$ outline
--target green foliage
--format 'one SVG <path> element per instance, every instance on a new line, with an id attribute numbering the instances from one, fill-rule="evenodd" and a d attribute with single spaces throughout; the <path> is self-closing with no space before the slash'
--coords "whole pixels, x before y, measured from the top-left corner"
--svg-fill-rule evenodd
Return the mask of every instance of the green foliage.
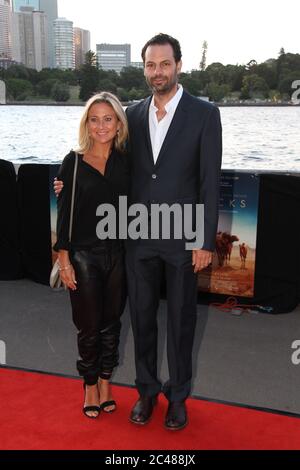
<path id="1" fill-rule="evenodd" d="M 45 68 L 39 72 L 39 81 L 43 81 L 51 79 L 55 80 L 59 80 L 63 81 L 64 79 L 64 77 L 65 71 L 60 69 L 53 69 Z"/>
<path id="2" fill-rule="evenodd" d="M 70 97 L 69 86 L 64 83 L 57 81 L 56 81 L 52 88 L 51 92 L 51 96 L 55 101 L 60 102 L 64 102 L 68 101 Z"/>
<path id="3" fill-rule="evenodd" d="M 119 77 L 118 73 L 114 70 L 110 70 L 104 71 L 104 70 L 100 68 L 98 72 L 99 74 L 99 80 L 107 79 L 116 84 L 120 83 L 119 82 Z"/>
<path id="4" fill-rule="evenodd" d="M 85 57 L 85 61 L 84 65 L 80 68 L 80 90 L 79 97 L 82 101 L 86 101 L 94 94 L 98 91 L 99 87 L 99 72 L 97 66 L 97 59 L 96 54 L 89 50 Z"/>
<path id="5" fill-rule="evenodd" d="M 104 79 L 99 80 L 98 85 L 98 90 L 96 91 L 107 91 L 115 94 L 117 90 L 117 85 L 112 81 L 108 78 L 104 78 Z"/>
<path id="6" fill-rule="evenodd" d="M 120 87 L 125 88 L 123 89 L 130 90 L 131 88 L 135 88 L 141 90 L 147 90 L 147 86 L 145 81 L 143 69 L 138 68 L 134 67 L 126 67 L 124 68 L 123 68 L 120 74 L 118 82 Z"/>
<path id="7" fill-rule="evenodd" d="M 230 89 L 229 85 L 223 84 L 225 85 L 220 85 L 213 82 L 206 86 L 206 87 L 204 91 L 204 96 L 208 96 L 211 101 L 219 102 L 229 94 L 230 90 Z"/>
<path id="8" fill-rule="evenodd" d="M 202 56 L 200 64 L 200 69 L 201 71 L 205 71 L 206 67 L 206 60 L 208 45 L 207 41 L 204 41 L 202 47 Z"/>
<path id="9" fill-rule="evenodd" d="M 203 87 L 201 82 L 198 77 L 194 77 L 190 74 L 182 73 L 180 77 L 180 82 L 185 89 L 186 89 L 192 94 L 196 96 L 203 95 L 202 91 L 204 87 Z"/>
<path id="10" fill-rule="evenodd" d="M 130 89 L 128 95 L 129 100 L 139 100 L 144 98 L 145 96 L 145 94 L 143 90 L 140 90 L 134 87 Z"/>
<path id="11" fill-rule="evenodd" d="M 85 65 L 92 67 L 97 68 L 97 58 L 96 53 L 90 50 L 86 53 L 85 58 Z"/>
<path id="12" fill-rule="evenodd" d="M 258 75 L 253 73 L 245 76 L 243 80 L 241 94 L 241 99 L 247 99 L 251 98 L 262 97 L 267 98 L 269 93 L 269 88 L 266 82 L 263 78 Z"/>
<path id="13" fill-rule="evenodd" d="M 31 83 L 27 80 L 22 79 L 18 78 L 13 78 L 6 80 L 6 83 L 8 96 L 14 100 L 20 101 L 25 100 L 28 96 L 33 94 L 33 87 Z"/>
<path id="14" fill-rule="evenodd" d="M 271 62 L 267 63 L 266 62 L 256 66 L 255 71 L 255 73 L 263 79 L 264 79 L 269 89 L 273 89 L 276 88 L 277 82 L 276 66 L 275 62 Z"/>
<path id="15" fill-rule="evenodd" d="M 85 101 L 94 94 L 104 90 L 113 92 L 123 101 L 136 100 L 144 98 L 150 93 L 144 77 L 143 69 L 132 67 L 126 67 L 118 74 L 112 70 L 106 71 L 98 68 L 96 54 L 90 50 L 86 55 L 84 65 L 78 70 L 44 69 L 39 72 L 21 65 L 13 65 L 8 70 L 0 69 L 0 78 L 8 84 L 8 98 L 12 100 L 21 100 L 30 97 L 37 99 L 41 97 L 62 100 L 68 99 L 66 89 L 80 89 L 79 99 Z M 253 59 L 244 65 L 224 65 L 218 62 L 211 64 L 204 69 L 204 61 L 202 70 L 193 70 L 188 73 L 181 73 L 180 81 L 186 90 L 196 96 L 206 95 L 215 101 L 240 95 L 241 99 L 269 98 L 274 100 L 285 99 L 289 100 L 293 91 L 291 87 L 293 80 L 300 80 L 300 54 L 286 53 L 282 47 L 277 59 L 273 58 L 259 64 Z M 64 88 L 60 85 L 64 83 Z"/>
<path id="16" fill-rule="evenodd" d="M 242 87 L 243 78 L 246 72 L 246 70 L 245 66 L 239 65 L 227 65 L 226 64 L 224 74 L 225 72 L 225 84 L 227 84 L 232 92 L 240 91 Z"/>
<path id="17" fill-rule="evenodd" d="M 211 63 L 206 69 L 206 73 L 208 74 L 209 78 L 209 82 L 212 82 L 219 85 L 226 83 L 226 76 L 225 71 L 226 67 L 223 64 L 219 63 Z"/>
<path id="18" fill-rule="evenodd" d="M 6 76 L 9 80 L 10 78 L 14 79 L 18 79 L 29 80 L 30 76 L 30 72 L 28 71 L 31 70 L 27 68 L 23 65 L 12 65 L 12 66 L 8 68 L 6 72 Z"/>
<path id="19" fill-rule="evenodd" d="M 54 86 L 58 81 L 56 78 L 48 78 L 50 79 L 43 80 L 39 82 L 36 86 L 36 91 L 37 95 L 48 97 L 51 97 L 53 85 Z"/>
<path id="20" fill-rule="evenodd" d="M 121 102 L 127 102 L 129 99 L 129 92 L 125 89 L 121 87 L 117 87 L 116 94 Z"/>

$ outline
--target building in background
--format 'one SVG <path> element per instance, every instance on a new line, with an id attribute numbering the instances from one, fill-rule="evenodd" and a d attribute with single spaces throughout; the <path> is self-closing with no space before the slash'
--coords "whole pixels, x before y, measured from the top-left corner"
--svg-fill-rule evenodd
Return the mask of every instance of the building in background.
<path id="1" fill-rule="evenodd" d="M 18 63 L 21 63 L 21 56 L 20 37 L 19 18 L 18 13 L 13 12 L 12 15 L 12 59 Z"/>
<path id="2" fill-rule="evenodd" d="M 144 66 L 143 62 L 139 62 L 141 61 L 137 62 L 131 62 L 130 66 L 137 68 L 143 69 L 144 67 Z"/>
<path id="3" fill-rule="evenodd" d="M 57 0 L 39 0 L 39 9 L 45 13 L 47 18 L 48 38 L 48 67 L 53 68 L 55 67 L 55 63 L 54 40 L 54 22 L 58 17 L 58 11 Z"/>
<path id="4" fill-rule="evenodd" d="M 96 46 L 98 66 L 104 70 L 114 70 L 119 74 L 122 68 L 130 66 L 131 62 L 131 48 L 130 44 L 106 44 L 97 44 Z"/>
<path id="5" fill-rule="evenodd" d="M 53 22 L 54 26 L 54 47 L 55 67 L 62 69 L 75 69 L 75 56 L 74 39 L 73 22 L 68 20 L 65 18 L 58 18 Z"/>
<path id="6" fill-rule="evenodd" d="M 84 64 L 85 60 L 85 55 L 90 49 L 90 32 L 86 30 L 76 27 L 74 29 L 74 35 L 75 57 L 75 68 L 80 68 L 81 65 Z"/>
<path id="7" fill-rule="evenodd" d="M 44 12 L 46 16 L 47 22 L 48 51 L 47 67 L 54 68 L 54 48 L 53 25 L 53 21 L 58 17 L 58 13 L 57 0 L 13 0 L 13 9 L 15 13 L 20 12 L 22 7 L 32 7 L 36 11 Z"/>
<path id="8" fill-rule="evenodd" d="M 10 0 L 0 0 L 0 58 L 12 60 L 12 13 Z"/>
<path id="9" fill-rule="evenodd" d="M 13 59 L 29 68 L 35 69 L 39 71 L 48 66 L 48 36 L 47 19 L 45 13 L 34 10 L 34 7 L 27 7 L 21 6 L 19 11 L 14 13 L 13 18 Z"/>
<path id="10" fill-rule="evenodd" d="M 12 0 L 13 11 L 15 12 L 19 12 L 21 11 L 21 7 L 27 7 L 27 6 L 31 7 L 35 10 L 40 10 L 40 4 L 39 6 L 40 0 Z"/>
<path id="11" fill-rule="evenodd" d="M 19 65 L 19 63 L 11 59 L 3 58 L 0 57 L 0 68 L 7 70 L 7 69 L 13 65 Z"/>

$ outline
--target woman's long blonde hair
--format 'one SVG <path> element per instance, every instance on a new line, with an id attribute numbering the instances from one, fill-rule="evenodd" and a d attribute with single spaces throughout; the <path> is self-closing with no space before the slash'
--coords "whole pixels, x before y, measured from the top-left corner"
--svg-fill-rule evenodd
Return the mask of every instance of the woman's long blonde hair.
<path id="1" fill-rule="evenodd" d="M 105 103 L 111 106 L 116 113 L 117 117 L 121 124 L 121 126 L 115 138 L 114 145 L 117 150 L 124 152 L 126 144 L 128 137 L 128 125 L 126 115 L 123 109 L 122 105 L 117 97 L 111 93 L 103 91 L 103 92 L 96 94 L 90 98 L 87 102 L 85 106 L 84 112 L 81 119 L 79 129 L 79 148 L 75 150 L 79 153 L 83 154 L 90 150 L 92 146 L 93 142 L 89 135 L 87 123 L 88 119 L 88 114 L 91 107 L 95 104 L 101 103 Z"/>

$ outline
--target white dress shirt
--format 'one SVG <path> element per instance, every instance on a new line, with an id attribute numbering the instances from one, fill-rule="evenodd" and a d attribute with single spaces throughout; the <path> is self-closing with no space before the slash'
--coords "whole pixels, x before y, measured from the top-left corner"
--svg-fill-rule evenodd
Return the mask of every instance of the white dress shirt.
<path id="1" fill-rule="evenodd" d="M 179 102 L 182 96 L 183 92 L 182 84 L 177 86 L 179 87 L 176 93 L 173 97 L 165 106 L 166 115 L 158 122 L 156 111 L 157 113 L 158 109 L 154 103 L 154 95 L 151 101 L 149 109 L 149 127 L 154 163 L 156 163 L 158 156 L 167 133 L 173 118 Z"/>

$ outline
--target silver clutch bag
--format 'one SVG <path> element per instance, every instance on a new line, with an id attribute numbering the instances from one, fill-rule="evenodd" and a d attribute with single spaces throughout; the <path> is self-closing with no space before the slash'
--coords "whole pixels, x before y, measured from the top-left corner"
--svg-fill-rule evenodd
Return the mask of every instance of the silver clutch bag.
<path id="1" fill-rule="evenodd" d="M 49 283 L 51 288 L 60 288 L 64 285 L 63 284 L 60 277 L 59 264 L 58 260 L 56 260 L 52 268 L 50 275 Z"/>
<path id="2" fill-rule="evenodd" d="M 71 240 L 72 233 L 73 217 L 74 208 L 75 190 L 75 186 L 77 170 L 78 162 L 78 155 L 79 154 L 75 153 L 75 160 L 73 176 L 72 194 L 71 199 L 70 219 L 69 230 L 69 243 Z M 50 275 L 49 282 L 50 287 L 54 289 L 63 287 L 63 285 L 66 290 L 66 286 L 64 286 L 61 280 L 60 276 L 60 272 L 59 268 L 60 268 L 58 259 L 57 259 L 54 264 L 51 271 Z"/>

